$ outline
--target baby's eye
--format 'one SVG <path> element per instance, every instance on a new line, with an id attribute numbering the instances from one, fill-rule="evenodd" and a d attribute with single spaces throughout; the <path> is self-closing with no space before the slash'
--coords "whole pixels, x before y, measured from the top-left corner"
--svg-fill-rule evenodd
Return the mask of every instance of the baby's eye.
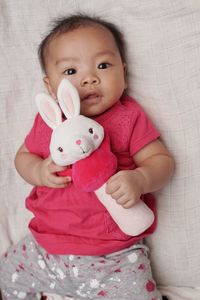
<path id="1" fill-rule="evenodd" d="M 58 147 L 57 149 L 59 152 L 63 152 L 63 148 L 62 147 Z"/>
<path id="2" fill-rule="evenodd" d="M 99 69 L 105 69 L 109 67 L 111 65 L 109 63 L 103 62 L 104 63 L 100 63 L 98 66 Z"/>
<path id="3" fill-rule="evenodd" d="M 89 130 L 89 133 L 93 134 L 93 128 L 89 128 L 88 132 Z"/>
<path id="4" fill-rule="evenodd" d="M 77 71 L 73 68 L 70 68 L 64 71 L 65 76 L 66 75 L 72 75 L 76 74 Z"/>

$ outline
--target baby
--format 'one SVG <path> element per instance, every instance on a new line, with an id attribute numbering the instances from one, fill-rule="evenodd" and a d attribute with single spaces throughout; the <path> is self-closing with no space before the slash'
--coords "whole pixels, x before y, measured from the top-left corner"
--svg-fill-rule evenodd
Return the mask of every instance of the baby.
<path id="1" fill-rule="evenodd" d="M 35 186 L 26 200 L 26 206 L 34 215 L 29 225 L 32 234 L 10 249 L 0 261 L 0 270 L 3 275 L 0 279 L 0 285 L 4 299 L 36 299 L 36 294 L 44 291 L 79 299 L 161 300 L 161 296 L 152 277 L 151 269 L 148 257 L 148 249 L 142 242 L 142 238 L 154 232 L 156 222 L 142 234 L 137 236 L 129 236 L 122 232 L 106 210 L 93 193 L 88 193 L 77 190 L 69 176 L 58 176 L 66 167 L 57 166 L 52 160 L 49 154 L 49 146 L 51 130 L 37 113 L 33 126 L 16 155 L 15 163 L 17 171 L 26 181 Z M 49 94 L 57 101 L 57 89 L 62 79 L 67 78 L 78 90 L 81 101 L 81 114 L 94 119 L 103 126 L 110 136 L 111 147 L 118 160 L 118 172 L 107 181 L 106 191 L 118 205 L 128 209 L 134 206 L 140 198 L 155 212 L 155 199 L 150 193 L 162 188 L 171 178 L 174 168 L 174 161 L 169 152 L 160 140 L 160 134 L 137 102 L 125 93 L 127 86 L 127 63 L 124 39 L 118 28 L 112 24 L 101 19 L 84 15 L 74 15 L 56 21 L 55 25 L 39 46 L 39 56 L 44 75 L 44 82 Z"/>

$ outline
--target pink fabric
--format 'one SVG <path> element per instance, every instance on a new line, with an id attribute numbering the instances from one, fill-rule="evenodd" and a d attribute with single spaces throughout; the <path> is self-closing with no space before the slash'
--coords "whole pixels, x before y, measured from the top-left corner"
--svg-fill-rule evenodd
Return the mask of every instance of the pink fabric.
<path id="1" fill-rule="evenodd" d="M 75 163 L 72 167 L 72 176 L 73 182 L 77 189 L 86 192 L 92 192 L 96 190 L 102 186 L 116 171 L 117 167 L 117 160 L 115 155 L 111 151 L 110 146 L 110 142 L 108 134 L 105 134 L 104 139 L 99 148 L 93 152 L 90 156 Z"/>
<path id="2" fill-rule="evenodd" d="M 150 228 L 141 235 L 136 237 L 127 236 L 120 230 L 102 204 L 98 200 L 93 192 L 86 193 L 79 190 L 72 184 L 68 188 L 60 189 L 55 189 L 44 187 L 34 187 L 30 194 L 26 200 L 26 205 L 29 210 L 33 212 L 34 216 L 29 225 L 29 228 L 40 245 L 50 253 L 55 254 L 96 255 L 102 255 L 123 249 L 130 246 L 140 239 L 150 234 L 155 230 L 156 220 Z M 159 137 L 159 133 L 155 128 L 142 109 L 134 100 L 126 96 L 109 110 L 95 119 L 103 126 L 110 136 L 111 148 L 118 161 L 118 170 L 135 168 L 132 157 L 136 152 L 149 143 Z M 45 159 L 49 154 L 49 143 L 52 130 L 45 124 L 39 115 L 37 115 L 33 127 L 25 140 L 25 144 L 29 151 L 37 154 Z M 155 200 L 152 195 L 147 194 L 143 199 L 151 209 L 155 212 Z"/>

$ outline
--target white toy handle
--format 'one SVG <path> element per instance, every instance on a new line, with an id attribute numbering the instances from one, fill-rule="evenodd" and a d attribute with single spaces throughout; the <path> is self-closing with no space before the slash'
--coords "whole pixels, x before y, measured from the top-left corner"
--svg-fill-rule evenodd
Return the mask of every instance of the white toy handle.
<path id="1" fill-rule="evenodd" d="M 100 201 L 105 207 L 108 211 L 113 219 L 124 233 L 131 236 L 136 236 L 143 233 L 146 230 L 153 224 L 154 220 L 154 215 L 151 209 L 141 200 L 138 201 L 133 207 L 126 209 L 121 206 L 122 205 L 117 204 L 115 200 L 109 195 L 105 192 L 106 184 L 105 184 L 95 191 L 96 195 Z"/>

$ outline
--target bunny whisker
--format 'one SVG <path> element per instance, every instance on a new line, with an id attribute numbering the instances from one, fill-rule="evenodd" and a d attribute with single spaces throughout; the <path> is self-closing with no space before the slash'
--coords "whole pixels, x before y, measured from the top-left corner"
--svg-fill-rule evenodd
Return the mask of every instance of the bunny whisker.
<path id="1" fill-rule="evenodd" d="M 89 151 L 85 151 L 80 145 L 80 149 L 82 150 L 83 154 L 87 153 Z"/>

